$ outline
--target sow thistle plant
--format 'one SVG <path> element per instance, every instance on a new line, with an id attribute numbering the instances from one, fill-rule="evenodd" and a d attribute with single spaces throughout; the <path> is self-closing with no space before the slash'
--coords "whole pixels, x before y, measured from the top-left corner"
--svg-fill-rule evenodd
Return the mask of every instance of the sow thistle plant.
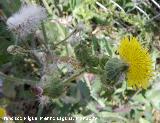
<path id="1" fill-rule="evenodd" d="M 107 70 L 103 73 L 105 73 L 103 77 L 106 76 L 106 80 L 107 79 L 111 81 L 118 81 L 123 72 L 124 74 L 125 72 L 128 85 L 129 87 L 133 87 L 133 89 L 141 89 L 139 88 L 146 89 L 150 84 L 150 80 L 153 75 L 153 69 L 151 56 L 149 54 L 147 49 L 143 48 L 143 47 L 136 37 L 134 37 L 130 36 L 132 37 L 127 37 L 123 38 L 117 50 L 120 56 L 120 59 L 116 58 L 112 58 L 107 61 L 105 68 L 106 66 L 105 70 Z"/>
<path id="2" fill-rule="evenodd" d="M 42 7 L 37 5 L 33 5 L 29 4 L 31 5 L 23 5 L 18 12 L 13 15 L 10 18 L 9 17 L 7 21 L 8 29 L 15 33 L 15 34 L 20 37 L 19 38 L 23 39 L 30 34 L 35 32 L 38 28 L 41 23 L 41 21 L 45 20 L 47 16 L 45 8 Z"/>
<path id="3" fill-rule="evenodd" d="M 151 56 L 149 54 L 147 49 L 143 48 L 143 47 L 136 37 L 129 36 L 131 37 L 127 37 L 123 38 L 117 50 L 119 54 L 120 58 L 111 58 L 106 56 L 102 58 L 99 58 L 95 56 L 90 55 L 86 45 L 80 45 L 76 47 L 75 52 L 77 57 L 81 62 L 83 64 L 87 65 L 92 72 L 93 68 L 102 65 L 101 67 L 102 67 L 102 71 L 99 71 L 99 69 L 96 70 L 96 74 L 97 73 L 103 74 L 101 78 L 103 82 L 104 80 L 106 85 L 107 83 L 105 82 L 110 82 L 117 83 L 123 73 L 125 73 L 128 84 L 129 87 L 133 87 L 133 89 L 147 89 L 147 88 L 150 84 L 150 79 L 152 78 L 153 74 L 153 68 Z M 104 66 L 104 68 L 103 68 L 102 66 Z"/>
<path id="4" fill-rule="evenodd" d="M 87 69 L 91 72 L 100 74 L 101 72 L 102 76 L 102 81 L 110 81 L 114 82 L 118 81 L 122 73 L 126 73 L 127 76 L 128 86 L 132 86 L 134 89 L 137 88 L 142 88 L 146 89 L 149 85 L 149 80 L 151 77 L 153 72 L 152 65 L 151 57 L 149 55 L 148 51 L 142 47 L 142 46 L 135 37 L 125 37 L 121 42 L 119 47 L 118 50 L 120 57 L 120 59 L 116 58 L 111 58 L 108 56 L 99 57 L 97 56 L 93 56 L 90 50 L 84 41 L 74 47 L 77 60 L 79 60 L 82 65 L 86 67 L 87 65 Z M 15 33 L 21 38 L 25 39 L 27 35 L 31 34 L 37 30 L 40 24 L 47 16 L 45 9 L 43 7 L 36 5 L 24 5 L 17 13 L 10 17 L 7 21 L 8 29 L 9 29 Z M 48 85 L 48 90 L 56 90 L 55 85 L 57 86 L 58 82 L 56 85 L 53 81 L 53 88 L 52 85 Z M 98 70 L 98 65 L 102 69 L 100 70 L 99 68 Z M 19 48 L 21 48 L 19 46 L 15 46 Z M 12 53 L 12 50 L 8 52 Z M 43 62 L 45 62 L 44 59 Z M 83 27 L 84 29 L 84 24 Z M 80 31 L 82 30 L 81 28 Z M 74 32 L 73 35 L 75 34 Z"/>
<path id="5" fill-rule="evenodd" d="M 91 46 L 88 45 L 86 39 L 78 41 L 77 45 L 73 45 L 72 47 L 74 50 L 74 59 L 69 62 L 71 63 L 70 67 L 75 64 L 71 64 L 75 61 L 76 65 L 74 65 L 79 67 L 68 68 L 68 73 L 63 71 L 58 65 L 59 65 L 58 61 L 61 59 L 61 55 L 57 54 L 54 52 L 57 48 L 57 47 L 62 45 L 62 44 L 66 45 L 68 39 L 70 38 L 78 32 L 83 31 L 84 25 L 80 23 L 74 30 L 72 34 L 71 34 L 65 39 L 61 41 L 52 49 L 51 50 L 49 46 L 52 45 L 44 41 L 43 42 L 45 46 L 46 50 L 39 51 L 35 49 L 33 52 L 28 52 L 20 46 L 12 45 L 7 49 L 9 53 L 15 55 L 19 54 L 21 55 L 27 53 L 31 55 L 36 60 L 41 64 L 39 69 L 40 69 L 39 83 L 31 83 L 30 81 L 31 86 L 34 86 L 34 90 L 38 90 L 39 94 L 35 94 L 38 98 L 39 104 L 45 107 L 50 103 L 52 99 L 60 98 L 65 95 L 67 95 L 68 90 L 77 82 L 77 78 L 81 75 L 86 72 L 96 74 L 101 79 L 102 85 L 107 86 L 110 84 L 115 85 L 117 84 L 123 74 L 125 74 L 127 83 L 129 87 L 133 87 L 133 89 L 147 89 L 150 84 L 150 80 L 153 75 L 152 59 L 148 52 L 148 50 L 144 48 L 137 38 L 131 36 L 123 38 L 117 50 L 119 54 L 119 57 L 113 57 L 101 54 L 96 56 L 92 51 Z M 26 37 L 31 34 L 38 30 L 43 20 L 47 18 L 46 10 L 42 7 L 37 5 L 24 5 L 17 13 L 10 17 L 8 19 L 6 23 L 9 30 L 16 34 L 21 39 L 26 40 Z M 46 34 L 47 30 L 44 30 L 45 26 L 43 24 L 43 34 L 44 40 L 48 38 Z M 37 48 L 44 49 L 41 45 Z M 3 110 L 0 109 L 1 115 Z M 9 77 L 10 81 L 13 77 Z M 4 74 L 3 76 L 7 78 Z M 24 81 L 27 82 L 27 80 Z"/>

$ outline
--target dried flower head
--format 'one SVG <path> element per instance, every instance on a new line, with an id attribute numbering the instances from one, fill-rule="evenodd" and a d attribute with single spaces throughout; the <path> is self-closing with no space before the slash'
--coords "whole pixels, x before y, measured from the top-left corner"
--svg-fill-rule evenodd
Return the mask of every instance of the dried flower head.
<path id="1" fill-rule="evenodd" d="M 23 6 L 22 6 L 18 12 L 14 14 L 10 17 L 9 17 L 7 21 L 8 29 L 12 31 L 16 34 L 21 38 L 25 38 L 28 35 L 36 31 L 38 28 L 42 20 L 44 20 L 47 16 L 46 11 L 43 7 L 36 5 L 25 5 Z"/>
<path id="2" fill-rule="evenodd" d="M 125 37 L 121 42 L 118 51 L 120 55 L 121 59 L 129 65 L 129 68 L 127 73 L 128 85 L 133 87 L 134 88 L 142 88 L 146 89 L 149 85 L 149 81 L 151 77 L 153 74 L 152 60 L 147 50 L 148 49 L 143 48 L 141 44 L 138 42 L 137 38 L 133 37 L 127 38 L 129 37 Z"/>

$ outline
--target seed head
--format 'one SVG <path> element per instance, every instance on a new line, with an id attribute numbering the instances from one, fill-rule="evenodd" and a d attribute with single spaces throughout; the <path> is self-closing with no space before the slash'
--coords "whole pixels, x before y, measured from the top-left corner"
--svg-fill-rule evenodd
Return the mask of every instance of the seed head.
<path id="1" fill-rule="evenodd" d="M 36 31 L 38 28 L 42 20 L 44 20 L 47 16 L 46 11 L 43 7 L 36 5 L 25 5 L 21 7 L 19 11 L 14 14 L 10 17 L 8 19 L 6 23 L 7 23 L 8 27 L 8 29 L 15 33 L 17 35 L 21 38 L 24 38 L 30 34 Z"/>

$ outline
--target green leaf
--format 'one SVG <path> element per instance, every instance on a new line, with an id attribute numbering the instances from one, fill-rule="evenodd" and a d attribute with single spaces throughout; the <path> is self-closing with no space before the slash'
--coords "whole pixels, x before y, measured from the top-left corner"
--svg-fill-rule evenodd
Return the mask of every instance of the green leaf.
<path id="1" fill-rule="evenodd" d="M 160 110 L 160 90 L 153 90 L 153 89 L 149 91 L 146 93 L 146 96 L 147 100 L 151 102 L 151 103 L 155 108 Z"/>
<path id="2" fill-rule="evenodd" d="M 105 44 L 107 51 L 110 57 L 111 56 L 112 58 L 113 52 L 111 46 L 109 42 L 110 41 L 106 41 L 105 39 Z"/>
<path id="3" fill-rule="evenodd" d="M 140 118 L 139 121 L 139 123 L 151 123 L 149 121 L 143 118 Z"/>
<path id="4" fill-rule="evenodd" d="M 120 115 L 119 113 L 115 113 L 109 112 L 103 111 L 105 112 L 100 112 L 97 114 L 99 118 L 100 118 L 111 121 L 121 121 L 128 122 L 128 120 Z"/>

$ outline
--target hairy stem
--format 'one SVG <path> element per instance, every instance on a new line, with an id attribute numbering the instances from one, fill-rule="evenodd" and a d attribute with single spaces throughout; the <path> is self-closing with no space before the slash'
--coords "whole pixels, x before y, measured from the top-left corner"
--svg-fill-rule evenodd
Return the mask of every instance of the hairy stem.
<path id="1" fill-rule="evenodd" d="M 54 49 L 58 47 L 57 46 L 63 43 L 68 39 L 74 34 L 77 32 L 77 29 L 76 29 L 72 31 L 66 38 L 54 45 Z"/>
<path id="2" fill-rule="evenodd" d="M 67 84 L 68 83 L 76 79 L 76 77 L 77 77 L 83 73 L 84 71 L 85 73 L 85 69 L 83 69 L 79 71 L 70 77 L 63 81 L 63 83 Z"/>
<path id="3" fill-rule="evenodd" d="M 33 85 L 38 83 L 38 81 L 36 81 L 24 79 L 19 78 L 7 75 L 1 72 L 0 71 L 0 76 L 4 77 L 6 80 L 16 82 L 17 84 L 21 84 L 25 83 Z"/>

